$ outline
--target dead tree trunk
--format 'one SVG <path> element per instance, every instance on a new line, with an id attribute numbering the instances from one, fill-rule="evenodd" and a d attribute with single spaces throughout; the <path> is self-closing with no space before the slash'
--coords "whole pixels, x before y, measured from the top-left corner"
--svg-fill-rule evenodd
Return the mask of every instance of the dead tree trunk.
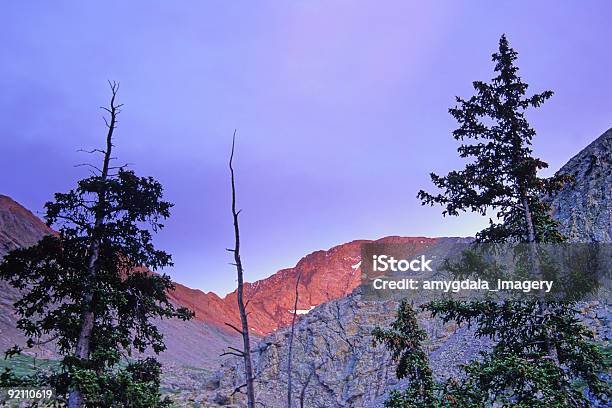
<path id="1" fill-rule="evenodd" d="M 301 271 L 297 277 L 296 281 L 295 290 L 295 298 L 291 328 L 289 343 L 288 358 L 288 366 L 287 370 L 288 380 L 287 407 L 290 408 L 292 407 L 292 366 L 293 348 L 293 344 L 295 329 L 295 323 L 297 315 L 297 308 L 299 296 L 299 284 L 301 276 Z"/>
<path id="2" fill-rule="evenodd" d="M 241 322 L 241 330 L 237 330 L 241 333 L 243 341 L 243 349 L 241 354 L 244 359 L 245 367 L 245 379 L 247 394 L 247 408 L 255 408 L 255 401 L 254 380 L 250 346 L 249 329 L 243 290 L 243 268 L 240 256 L 240 242 L 239 223 L 238 218 L 240 211 L 236 209 L 236 198 L 235 179 L 233 165 L 233 161 L 235 145 L 235 136 L 236 132 L 234 130 L 231 153 L 229 164 L 231 176 L 232 204 L 232 211 L 235 239 L 235 244 L 234 249 L 230 250 L 234 254 L 235 268 L 236 266 L 238 283 L 237 292 L 237 300 Z"/>
<path id="3" fill-rule="evenodd" d="M 305 381 L 300 392 L 299 400 L 300 404 L 300 408 L 304 408 L 304 403 L 306 394 L 306 390 L 313 375 L 314 375 L 316 369 L 314 366 L 311 372 L 310 372 Z"/>
<path id="4" fill-rule="evenodd" d="M 94 221 L 86 269 L 87 278 L 90 282 L 96 275 L 96 263 L 98 259 L 101 241 L 101 230 L 104 224 L 106 208 L 106 192 L 103 187 L 98 193 Z M 84 302 L 84 306 L 80 316 L 82 322 L 75 351 L 76 356 L 82 360 L 88 359 L 91 351 L 91 338 L 95 325 L 95 315 L 92 309 L 93 297 L 92 292 L 88 291 L 83 294 Z M 112 141 L 113 135 L 121 105 L 116 105 L 116 98 L 119 87 L 118 83 L 110 83 L 112 95 L 109 108 L 103 108 L 110 116 L 110 120 L 105 119 L 108 130 L 106 137 L 106 149 L 102 152 L 104 156 L 102 169 L 100 171 L 100 177 L 103 186 L 108 177 L 113 146 Z M 80 408 L 84 406 L 84 399 L 82 394 L 78 387 L 72 386 L 69 393 L 68 408 Z"/>

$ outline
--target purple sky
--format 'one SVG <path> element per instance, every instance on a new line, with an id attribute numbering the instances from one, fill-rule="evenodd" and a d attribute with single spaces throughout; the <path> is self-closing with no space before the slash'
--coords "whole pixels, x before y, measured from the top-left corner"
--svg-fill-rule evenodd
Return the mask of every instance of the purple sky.
<path id="1" fill-rule="evenodd" d="M 442 219 L 439 208 L 422 208 L 415 197 L 418 188 L 429 187 L 428 172 L 443 173 L 460 165 L 450 133 L 455 124 L 447 112 L 456 95 L 471 96 L 471 81 L 492 77 L 491 56 L 503 31 L 520 54 L 521 74 L 535 91 L 554 89 L 556 96 L 530 117 L 539 134 L 534 148 L 555 170 L 612 124 L 611 26 L 612 2 L 506 2 L 494 7 L 488 2 L 365 2 L 355 0 L 270 2 L 236 1 L 190 1 L 8 2 L 3 5 L 0 56 L 1 193 L 9 195 L 36 212 L 56 191 L 65 191 L 88 172 L 72 166 L 88 159 L 76 149 L 100 147 L 105 133 L 99 107 L 108 101 L 107 78 L 121 81 L 120 99 L 125 105 L 116 139 L 119 157 L 141 175 L 153 175 L 165 185 L 167 199 L 175 203 L 173 216 L 157 239 L 158 245 L 174 254 L 175 267 L 168 271 L 177 282 L 223 294 L 233 289 L 236 277 L 225 248 L 233 244 L 227 162 L 233 128 L 238 129 L 236 162 L 247 280 L 252 281 L 294 264 L 307 253 L 355 239 L 399 235 L 453 236 L 474 234 L 486 221 L 474 216 Z"/>

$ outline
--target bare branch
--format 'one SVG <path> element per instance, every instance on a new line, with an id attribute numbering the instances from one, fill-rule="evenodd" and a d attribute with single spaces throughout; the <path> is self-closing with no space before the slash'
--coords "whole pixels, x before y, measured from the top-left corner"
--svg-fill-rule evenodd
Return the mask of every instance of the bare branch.
<path id="1" fill-rule="evenodd" d="M 74 167 L 89 167 L 94 169 L 101 173 L 102 173 L 102 170 L 96 166 L 89 163 L 82 163 L 74 165 Z"/>
<path id="2" fill-rule="evenodd" d="M 236 331 L 241 334 L 243 334 L 242 330 L 239 329 L 230 323 L 225 322 L 225 326 L 226 325 L 230 327 Z"/>
<path id="3" fill-rule="evenodd" d="M 243 351 L 231 346 L 228 346 L 229 349 L 240 353 L 243 353 Z"/>
<path id="4" fill-rule="evenodd" d="M 243 384 L 235 388 L 231 394 L 231 396 L 235 395 L 238 391 L 239 393 L 241 389 L 247 386 L 246 382 L 245 384 Z"/>
<path id="5" fill-rule="evenodd" d="M 106 153 L 104 150 L 98 149 L 84 150 L 86 149 L 78 149 L 77 152 L 82 152 L 90 154 L 96 153 L 100 153 L 104 154 Z"/>
<path id="6" fill-rule="evenodd" d="M 134 164 L 135 163 L 129 163 L 129 162 L 119 166 L 113 166 L 109 167 L 109 170 L 122 169 Z"/>
<path id="7" fill-rule="evenodd" d="M 244 272 L 240 256 L 240 237 L 238 217 L 240 213 L 236 208 L 236 198 L 235 177 L 233 163 L 235 148 L 235 142 L 236 130 L 234 130 L 229 164 L 231 179 L 231 191 L 232 195 L 231 210 L 233 219 L 235 244 L 233 252 L 234 258 L 234 266 L 236 267 L 238 284 L 237 291 L 237 302 L 241 320 L 242 330 L 238 330 L 242 334 L 245 369 L 245 377 L 247 392 L 247 408 L 255 408 L 255 398 L 253 368 L 250 353 L 250 342 L 248 322 L 248 316 L 244 300 L 244 288 L 243 274 Z"/>
<path id="8" fill-rule="evenodd" d="M 240 352 L 241 353 L 235 352 L 227 351 L 220 354 L 221 358 L 223 356 L 230 355 L 240 357 L 244 357 L 244 353 Z"/>
<path id="9" fill-rule="evenodd" d="M 292 368 L 293 346 L 293 342 L 295 334 L 295 323 L 297 316 L 297 308 L 299 296 L 299 284 L 301 276 L 301 270 L 297 277 L 295 287 L 295 297 L 291 327 L 290 337 L 289 341 L 288 362 L 287 374 L 288 378 L 287 405 L 288 408 L 291 408 L 292 404 Z"/>

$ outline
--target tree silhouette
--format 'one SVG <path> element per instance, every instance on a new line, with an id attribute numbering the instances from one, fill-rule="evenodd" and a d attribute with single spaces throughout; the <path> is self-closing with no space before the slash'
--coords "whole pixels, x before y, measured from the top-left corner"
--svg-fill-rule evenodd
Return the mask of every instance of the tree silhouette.
<path id="1" fill-rule="evenodd" d="M 244 298 L 244 272 L 242 262 L 240 255 L 240 242 L 239 215 L 242 210 L 237 210 L 236 201 L 235 175 L 234 173 L 233 162 L 235 150 L 235 140 L 236 132 L 234 131 L 229 165 L 231 178 L 231 183 L 232 201 L 231 208 L 234 230 L 234 235 L 235 241 L 233 249 L 227 249 L 234 254 L 234 261 L 233 265 L 236 267 L 238 284 L 237 289 L 237 300 L 241 322 L 241 327 L 240 329 L 229 323 L 225 323 L 238 332 L 241 336 L 243 340 L 243 349 L 239 350 L 230 346 L 230 351 L 223 353 L 223 355 L 230 354 L 238 356 L 243 358 L 245 366 L 245 384 L 236 390 L 246 386 L 247 396 L 247 408 L 255 408 L 255 402 L 254 377 L 251 355 L 250 336 L 248 322 L 248 314 L 246 310 L 248 303 Z"/>
<path id="2" fill-rule="evenodd" d="M 458 152 L 460 157 L 473 160 L 462 170 L 450 172 L 444 177 L 431 173 L 432 182 L 444 193 L 433 195 L 422 190 L 417 194 L 424 204 L 439 204 L 445 206 L 444 215 L 456 216 L 461 211 L 471 211 L 485 215 L 490 210 L 496 211 L 496 215 L 500 222 L 496 223 L 490 218 L 490 227 L 476 234 L 478 239 L 485 242 L 559 242 L 564 240 L 557 230 L 558 223 L 550 215 L 550 207 L 541 200 L 541 196 L 559 191 L 570 178 L 565 175 L 559 175 L 546 179 L 538 177 L 538 170 L 549 167 L 547 163 L 532 156 L 532 140 L 536 133 L 525 117 L 525 111 L 529 108 L 537 108 L 554 94 L 551 90 L 526 97 L 528 86 L 518 75 L 518 67 L 514 64 L 518 53 L 509 46 L 507 39 L 504 34 L 499 41 L 499 50 L 492 57 L 497 75 L 490 83 L 479 81 L 472 82 L 477 94 L 466 100 L 457 96 L 457 106 L 448 110 L 461 126 L 452 133 L 455 140 L 475 142 L 460 145 Z"/>
<path id="3" fill-rule="evenodd" d="M 102 155 L 102 166 L 86 164 L 95 174 L 78 182 L 76 187 L 68 192 L 55 194 L 54 200 L 45 204 L 47 225 L 55 227 L 58 233 L 44 238 L 32 247 L 14 250 L 6 256 L 0 267 L 0 277 L 23 292 L 23 297 L 14 304 L 19 317 L 18 326 L 28 338 L 27 346 L 31 347 L 42 337 L 56 338 L 59 351 L 63 356 L 61 371 L 43 380 L 56 386 L 59 394 L 68 393 L 68 407 L 99 406 L 116 406 L 129 399 L 131 406 L 163 406 L 159 392 L 159 364 L 153 358 L 139 361 L 132 356 L 133 351 L 144 352 L 149 346 L 157 353 L 165 349 L 162 335 L 150 319 L 177 317 L 187 320 L 193 314 L 184 308 L 177 309 L 168 301 L 167 292 L 175 287 L 168 276 L 149 272 L 172 264 L 170 255 L 154 247 L 151 234 L 163 228 L 163 220 L 169 217 L 172 204 L 162 200 L 163 187 L 151 177 L 139 177 L 132 171 L 111 165 L 114 135 L 121 107 L 116 101 L 119 84 L 111 83 L 111 98 L 109 107 L 103 109 L 108 113 L 105 149 L 93 149 L 89 153 Z M 19 348 L 13 348 L 8 354 L 19 352 Z M 4 373 L 4 381 L 13 377 Z"/>
<path id="4" fill-rule="evenodd" d="M 537 243 L 559 243 L 565 239 L 557 230 L 558 224 L 550 215 L 548 205 L 542 201 L 543 196 L 559 190 L 569 178 L 563 175 L 546 179 L 538 177 L 538 170 L 546 168 L 548 163 L 532 156 L 531 142 L 536 133 L 525 118 L 527 108 L 536 108 L 553 95 L 551 90 L 526 97 L 527 86 L 518 75 L 517 54 L 509 45 L 505 35 L 499 40 L 499 50 L 492 56 L 496 75 L 490 83 L 478 81 L 473 83 L 476 94 L 468 99 L 457 98 L 458 106 L 449 110 L 460 126 L 453 133 L 454 138 L 463 142 L 458 149 L 459 156 L 470 161 L 462 171 L 452 171 L 443 177 L 431 173 L 431 180 L 443 192 L 433 195 L 422 190 L 417 194 L 424 204 L 445 206 L 443 215 L 455 216 L 464 211 L 476 212 L 485 215 L 493 209 L 499 221 L 490 220 L 490 226 L 476 235 L 477 243 L 506 243 L 527 245 L 528 265 L 532 270 L 532 278 L 543 276 Z M 572 302 L 546 302 L 541 298 L 524 300 L 433 301 L 421 307 L 444 321 L 476 325 L 476 336 L 493 338 L 496 346 L 479 360 L 470 362 L 464 369 L 465 377 L 461 382 L 451 380 L 435 387 L 436 398 L 429 406 L 484 407 L 489 406 L 554 407 L 581 407 L 590 405 L 589 397 L 609 402 L 609 388 L 600 375 L 606 366 L 601 348 L 592 342 L 593 335 L 578 319 Z M 391 345 L 406 354 L 419 352 L 420 342 L 399 343 L 394 340 Z M 402 394 L 393 394 L 387 406 L 402 407 Z M 407 391 L 428 383 L 426 378 L 416 378 Z M 405 326 L 400 336 L 409 337 L 417 328 Z"/>

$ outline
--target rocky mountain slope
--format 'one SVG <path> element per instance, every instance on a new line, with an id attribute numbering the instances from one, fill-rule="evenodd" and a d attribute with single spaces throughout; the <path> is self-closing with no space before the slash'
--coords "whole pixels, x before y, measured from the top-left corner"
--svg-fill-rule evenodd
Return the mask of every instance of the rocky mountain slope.
<path id="1" fill-rule="evenodd" d="M 367 300 L 358 289 L 348 296 L 328 302 L 314 309 L 297 324 L 293 365 L 296 404 L 303 400 L 306 407 L 381 407 L 390 389 L 399 385 L 394 374 L 394 366 L 387 351 L 382 347 L 373 347 L 371 333 L 374 326 L 387 326 L 394 318 L 398 303 L 392 300 L 382 301 Z M 556 196 L 550 199 L 555 216 L 561 222 L 563 231 L 575 242 L 611 242 L 612 216 L 612 130 L 609 130 L 569 161 L 559 172 L 575 175 L 575 180 Z M 421 326 L 427 331 L 431 365 L 435 373 L 441 377 L 456 374 L 458 365 L 465 362 L 488 345 L 487 340 L 475 339 L 469 328 L 443 324 L 422 312 L 419 317 Z M 255 347 L 253 352 L 256 374 L 256 392 L 267 407 L 285 407 L 287 380 L 286 370 L 287 364 L 289 329 L 284 328 L 266 337 Z M 242 360 L 232 359 L 224 362 L 220 370 L 209 379 L 205 390 L 194 390 L 185 394 L 189 400 L 199 402 L 206 406 L 244 406 L 244 394 L 235 391 L 244 383 Z M 582 318 L 592 330 L 597 340 L 609 342 L 612 338 L 612 309 L 609 298 L 581 305 Z"/>
<path id="2" fill-rule="evenodd" d="M 249 301 L 249 323 L 254 334 L 265 335 L 290 324 L 293 310 L 296 278 L 301 276 L 298 288 L 300 295 L 297 309 L 301 314 L 325 302 L 348 295 L 358 286 L 360 279 L 360 272 L 358 268 L 361 244 L 370 241 L 366 240 L 356 240 L 330 249 L 317 251 L 303 257 L 295 267 L 281 270 L 267 278 L 251 283 L 245 283 L 245 294 Z M 179 303 L 185 305 L 196 312 L 196 319 L 216 324 L 223 328 L 225 321 L 240 326 L 235 291 L 222 298 L 211 292 L 207 293 L 197 290 L 177 286 L 177 290 L 170 295 Z M 385 237 L 380 242 L 394 242 L 411 243 L 417 247 L 433 243 L 435 239 L 419 237 Z"/>
<path id="3" fill-rule="evenodd" d="M 7 196 L 0 194 L 0 258 L 13 249 L 32 245 L 39 241 L 44 235 L 54 233 L 49 227 L 31 212 Z"/>
<path id="4" fill-rule="evenodd" d="M 181 365 L 209 368 L 216 367 L 217 358 L 228 345 L 235 345 L 239 344 L 239 338 L 234 334 L 227 331 L 214 322 L 201 319 L 188 322 L 184 322 L 177 320 L 165 320 L 157 322 L 165 336 L 168 350 L 159 357 L 164 362 Z M 7 196 L 0 194 L 0 258 L 13 249 L 33 245 L 45 235 L 55 233 L 50 228 L 31 212 Z M 0 281 L 0 353 L 16 344 L 24 345 L 26 340 L 16 328 L 17 316 L 14 312 L 12 305 L 19 297 L 18 291 L 8 285 L 4 281 Z M 33 354 L 38 358 L 57 358 L 53 344 L 48 344 L 42 347 L 33 349 L 27 352 Z M 178 284 L 173 296 L 177 305 L 190 305 L 181 303 L 180 299 L 190 299 L 189 295 L 194 291 L 182 285 Z"/>
<path id="5" fill-rule="evenodd" d="M 325 302 L 345 296 L 358 286 L 360 279 L 359 263 L 360 247 L 367 240 L 357 240 L 325 250 L 317 251 L 302 258 L 295 267 L 284 269 L 263 280 L 245 284 L 246 295 L 249 300 L 250 325 L 256 339 L 288 325 L 291 321 L 294 302 L 295 281 L 300 275 L 298 312 L 305 313 Z M 211 292 L 207 293 L 176 283 L 176 289 L 168 295 L 176 305 L 187 307 L 196 312 L 195 319 L 187 323 L 176 320 L 165 320 L 157 322 L 165 336 L 168 349 L 161 356 L 162 362 L 208 368 L 216 367 L 221 353 L 230 345 L 236 346 L 240 340 L 232 330 L 226 326 L 226 322 L 239 326 L 239 319 L 235 291 L 222 298 Z M 28 210 L 7 196 L 0 195 L 0 257 L 15 248 L 32 245 L 45 235 L 55 233 Z M 0 349 L 5 349 L 15 344 L 22 344 L 26 341 L 15 327 L 17 317 L 13 314 L 12 304 L 18 297 L 18 293 L 1 281 L 0 307 L 3 313 L 0 319 Z M 393 242 L 412 243 L 417 250 L 436 241 L 435 239 L 417 238 L 387 237 L 381 242 Z M 46 348 L 33 350 L 40 357 L 55 357 L 53 346 L 49 344 Z"/>
<path id="6" fill-rule="evenodd" d="M 33 245 L 45 235 L 54 233 L 41 220 L 25 208 L 6 196 L 0 194 L 0 258 L 13 249 Z M 0 350 L 4 351 L 15 344 L 25 344 L 26 339 L 16 328 L 17 319 L 12 305 L 18 298 L 19 292 L 0 279 Z M 35 350 L 39 356 L 48 358 L 55 356 L 54 350 L 50 348 L 42 348 Z"/>
<path id="7" fill-rule="evenodd" d="M 288 327 L 293 306 L 295 279 L 301 273 L 299 310 L 306 312 L 297 323 L 294 361 L 295 401 L 304 400 L 306 407 L 379 407 L 390 389 L 398 385 L 394 375 L 394 367 L 386 350 L 372 345 L 371 330 L 376 326 L 384 326 L 393 320 L 397 306 L 394 300 L 374 301 L 363 296 L 357 287 L 360 279 L 359 262 L 362 239 L 305 256 L 294 268 L 284 269 L 266 279 L 246 285 L 247 296 L 250 300 L 251 322 L 254 334 L 266 337 L 253 339 L 257 394 L 267 407 L 281 407 L 285 405 Z M 165 385 L 186 406 L 242 406 L 245 396 L 235 390 L 243 384 L 241 359 L 228 358 L 217 367 L 218 355 L 225 345 L 237 343 L 237 338 L 224 327 L 224 322 L 238 322 L 234 292 L 224 298 L 177 284 L 177 290 L 171 294 L 173 301 L 196 310 L 196 320 L 187 323 L 172 321 L 159 322 L 168 342 L 168 350 L 161 358 L 166 362 Z M 612 234 L 612 170 L 610 166 L 612 155 L 612 130 L 609 130 L 568 162 L 559 172 L 574 175 L 575 181 L 550 200 L 555 217 L 561 222 L 563 230 L 573 241 L 611 242 Z M 469 329 L 442 324 L 422 313 L 420 322 L 429 334 L 428 348 L 435 372 L 450 375 L 456 371 L 458 363 L 466 361 L 479 349 L 488 345 L 485 341 L 475 341 Z M 13 247 L 33 244 L 41 235 L 52 232 L 33 215 L 7 197 L 0 196 L 0 256 Z M 609 304 L 585 304 L 582 312 L 598 339 L 609 340 L 612 329 Z M 0 347 L 5 347 L 4 339 L 18 339 L 10 313 L 11 294 L 1 287 Z M 382 241 L 410 242 L 419 250 L 451 244 L 453 239 L 406 238 L 388 237 Z M 183 365 L 218 369 L 213 375 L 205 375 L 197 370 L 185 370 Z"/>
<path id="8" fill-rule="evenodd" d="M 566 163 L 557 173 L 570 175 L 575 178 L 574 182 L 568 185 L 558 194 L 551 201 L 555 218 L 561 222 L 562 232 L 573 241 L 612 242 L 612 130 L 611 128 Z"/>
<path id="9" fill-rule="evenodd" d="M 322 304 L 303 317 L 296 325 L 293 362 L 295 387 L 295 401 L 304 400 L 306 407 L 356 407 L 377 406 L 389 389 L 398 383 L 395 377 L 395 368 L 386 349 L 372 345 L 371 331 L 376 327 L 388 325 L 394 318 L 398 302 L 392 299 L 375 299 L 362 293 L 358 286 L 350 295 Z M 253 355 L 256 372 L 256 384 L 259 397 L 269 407 L 283 407 L 286 402 L 288 341 L 290 328 L 283 328 L 266 337 L 253 348 Z M 208 380 L 206 393 L 199 390 L 183 393 L 182 397 L 200 403 L 204 406 L 244 406 L 244 395 L 234 391 L 244 382 L 242 361 L 238 359 L 227 359 L 220 370 Z M 433 364 L 444 365 L 444 372 L 451 374 L 451 369 L 477 348 L 468 347 L 468 336 L 458 337 L 452 345 L 447 341 L 458 329 L 453 325 L 445 325 L 423 314 L 421 323 L 430 336 L 429 349 L 437 352 L 438 358 L 433 359 Z M 445 254 L 465 243 L 465 238 L 449 238 L 427 239 L 421 238 L 413 248 L 415 254 L 426 254 L 428 259 L 439 258 L 432 254 Z M 375 242 L 381 243 L 390 242 L 414 243 L 414 239 L 386 238 Z M 469 344 L 473 346 L 475 342 L 470 337 Z"/>

